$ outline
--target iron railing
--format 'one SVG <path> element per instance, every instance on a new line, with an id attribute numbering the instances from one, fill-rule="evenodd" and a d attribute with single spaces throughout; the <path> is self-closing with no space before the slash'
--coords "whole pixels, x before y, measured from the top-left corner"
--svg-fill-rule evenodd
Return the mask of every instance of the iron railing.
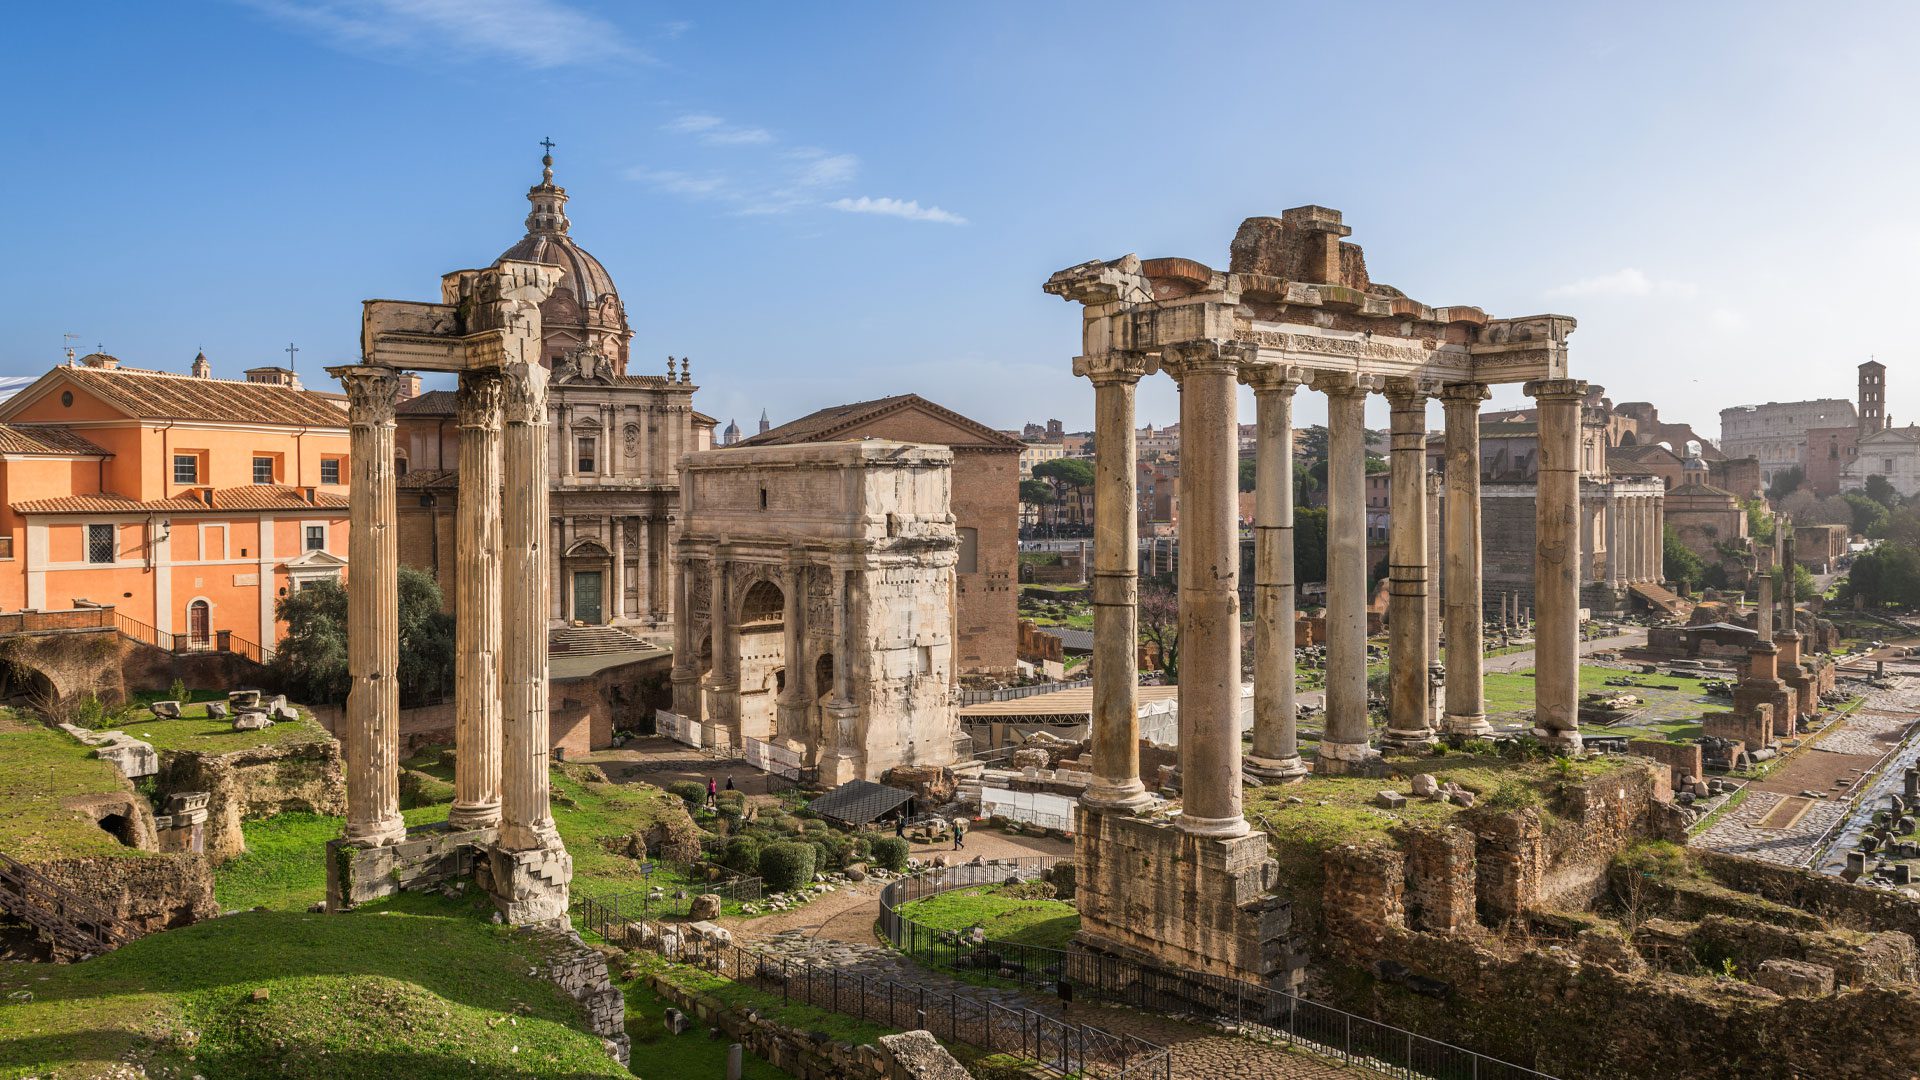
<path id="1" fill-rule="evenodd" d="M 717 894 L 723 902 L 758 903 L 763 897 L 763 882 L 758 876 L 727 881 L 695 884 L 663 890 L 661 897 L 652 896 L 652 888 L 576 899 L 582 920 L 604 939 L 617 940 L 610 932 L 630 922 L 688 917 L 694 900 L 701 894 Z"/>
<path id="2" fill-rule="evenodd" d="M 959 689 L 955 691 L 955 704 L 966 705 L 1013 700 L 1065 690 L 1090 687 L 1092 683 L 1090 677 L 1076 680 L 992 689 Z"/>
<path id="3" fill-rule="evenodd" d="M 187 633 L 164 632 L 150 625 L 109 609 L 100 609 L 114 620 L 113 624 L 124 636 L 170 653 L 181 654 L 212 652 L 233 653 L 262 666 L 272 662 L 273 650 L 237 636 L 226 630 L 215 630 L 204 636 Z"/>
<path id="4" fill-rule="evenodd" d="M 802 1003 L 896 1030 L 925 1029 L 938 1038 L 1036 1062 L 1050 1075 L 1087 1080 L 1171 1080 L 1171 1057 L 1166 1048 L 1133 1036 L 1115 1033 L 957 991 L 942 990 L 780 956 L 755 947 L 705 941 L 693 935 L 654 935 L 647 946 L 668 958 L 780 996 L 783 1003 Z M 619 944 L 639 944 L 622 922 L 595 926 L 601 936 Z M 577 901 L 588 919 L 606 918 L 607 906 L 592 898 Z"/>
<path id="5" fill-rule="evenodd" d="M 108 909 L 67 889 L 26 864 L 0 852 L 0 909 L 41 931 L 60 948 L 82 957 L 104 953 L 137 936 L 130 926 Z"/>
<path id="6" fill-rule="evenodd" d="M 965 932 L 936 930 L 899 913 L 901 904 L 956 889 L 1036 878 L 1061 858 L 1028 857 L 933 869 L 890 883 L 881 893 L 880 931 L 893 946 L 916 959 L 1027 988 L 1053 990 L 1070 984 L 1074 1000 L 1101 1001 L 1162 1015 L 1188 1015 L 1228 1024 L 1278 1042 L 1295 1045 L 1401 1080 L 1555 1080 L 1547 1074 L 1264 986 L 1221 976 L 1145 964 L 1108 955 L 991 940 L 974 943 Z"/>

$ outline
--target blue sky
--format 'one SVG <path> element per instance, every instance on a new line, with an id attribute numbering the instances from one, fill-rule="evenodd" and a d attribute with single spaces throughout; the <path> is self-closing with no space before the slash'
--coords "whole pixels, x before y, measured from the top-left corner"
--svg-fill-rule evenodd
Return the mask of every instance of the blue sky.
<path id="1" fill-rule="evenodd" d="M 914 390 L 999 427 L 1052 416 L 1089 426 L 1092 392 L 1070 374 L 1078 310 L 1039 291 L 1049 272 L 1093 257 L 1182 255 L 1220 266 L 1239 220 L 1310 202 L 1342 209 L 1374 277 L 1430 304 L 1473 303 L 1497 315 L 1572 313 L 1574 373 L 1712 433 L 1722 405 L 1853 393 L 1853 366 L 1871 354 L 1888 363 L 1894 422 L 1920 421 L 1920 382 L 1907 318 L 1920 281 L 1913 5 L 1697 4 L 1260 4 L 682 5 L 543 0 L 256 0 L 240 3 L 29 5 L 12 12 L 0 52 L 14 92 L 0 116 L 9 240 L 0 268 L 0 375 L 34 375 L 56 361 L 66 331 L 140 366 L 182 369 L 203 345 L 221 375 L 280 360 L 290 340 L 306 373 L 352 358 L 363 298 L 431 298 L 443 271 L 488 263 L 519 237 L 542 137 L 551 136 L 577 239 L 610 267 L 634 322 L 633 371 L 663 371 L 666 354 L 691 355 L 702 410 L 749 424 L 766 407 L 776 422 L 840 402 Z M 1142 390 L 1142 420 L 1174 419 L 1172 384 L 1160 377 Z M 1302 423 L 1324 413 L 1308 393 Z"/>

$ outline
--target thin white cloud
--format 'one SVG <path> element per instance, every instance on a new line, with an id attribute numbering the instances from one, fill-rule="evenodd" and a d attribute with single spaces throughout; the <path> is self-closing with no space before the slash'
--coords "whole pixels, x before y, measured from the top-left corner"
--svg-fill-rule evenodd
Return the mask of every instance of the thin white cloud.
<path id="1" fill-rule="evenodd" d="M 1690 297 L 1698 294 L 1698 287 L 1694 283 L 1653 278 L 1640 269 L 1630 267 L 1609 273 L 1582 279 L 1548 290 L 1548 295 L 1559 297 L 1594 297 L 1598 296 L 1643 297 L 1647 296 Z"/>
<path id="2" fill-rule="evenodd" d="M 721 127 L 725 122 L 722 118 L 708 114 L 685 114 L 674 119 L 664 126 L 667 131 L 686 134 L 705 132 Z"/>
<path id="3" fill-rule="evenodd" d="M 917 201 L 896 199 L 887 197 L 875 198 L 863 196 L 856 198 L 842 198 L 828 204 L 832 208 L 847 212 L 904 218 L 909 220 L 959 225 L 967 224 L 966 219 L 935 206 L 922 207 Z"/>
<path id="4" fill-rule="evenodd" d="M 857 175 L 860 163 L 857 156 L 850 154 L 834 154 L 817 148 L 805 147 L 791 152 L 787 158 L 800 164 L 793 181 L 800 186 L 810 188 L 830 187 L 850 182 Z"/>
<path id="5" fill-rule="evenodd" d="M 723 118 L 713 115 L 696 113 L 682 115 L 665 125 L 663 129 L 673 133 L 695 135 L 703 142 L 712 145 L 746 146 L 771 144 L 775 141 L 772 133 L 762 128 L 730 125 Z"/>
<path id="6" fill-rule="evenodd" d="M 514 61 L 539 69 L 608 61 L 643 62 L 650 59 L 613 23 L 560 0 L 240 0 L 249 6 L 317 34 L 336 46 L 352 50 L 413 52 L 472 59 L 484 57 Z"/>
<path id="7" fill-rule="evenodd" d="M 660 190 L 675 194 L 701 198 L 712 197 L 724 194 L 730 184 L 726 177 L 718 175 L 697 175 L 678 170 L 663 170 L 637 166 L 625 170 L 625 176 L 629 179 L 646 183 Z"/>

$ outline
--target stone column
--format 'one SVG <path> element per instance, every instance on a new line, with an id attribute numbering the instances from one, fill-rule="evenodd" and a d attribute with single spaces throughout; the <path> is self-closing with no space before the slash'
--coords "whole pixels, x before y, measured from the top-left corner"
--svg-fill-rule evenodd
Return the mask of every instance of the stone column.
<path id="1" fill-rule="evenodd" d="M 460 431 L 456 571 L 456 763 L 455 798 L 447 819 L 457 829 L 491 828 L 499 824 L 501 808 L 501 713 L 499 656 L 502 631 L 501 593 L 502 381 L 498 371 L 477 370 L 460 373 L 457 400 Z"/>
<path id="2" fill-rule="evenodd" d="M 625 579 L 626 559 L 624 518 L 617 515 L 608 518 L 611 534 L 609 547 L 612 554 L 611 571 L 611 602 L 608 606 L 606 621 L 609 626 L 625 615 Z"/>
<path id="3" fill-rule="evenodd" d="M 1646 526 L 1645 497 L 1637 494 L 1630 497 L 1632 534 L 1635 554 L 1632 581 L 1636 583 L 1645 582 L 1647 575 L 1648 553 L 1646 539 Z"/>
<path id="4" fill-rule="evenodd" d="M 548 531 L 547 370 L 536 364 L 510 365 L 504 379 L 502 589 L 503 657 L 501 667 L 503 745 L 501 846 L 509 851 L 561 847 L 549 807 L 548 625 L 549 585 L 545 555 L 540 549 Z"/>
<path id="5" fill-rule="evenodd" d="M 1621 533 L 1619 527 L 1619 519 L 1621 512 L 1621 499 L 1610 484 L 1602 507 L 1605 513 L 1604 530 L 1604 541 L 1606 553 L 1606 560 L 1604 581 L 1609 588 L 1617 591 L 1622 585 Z"/>
<path id="6" fill-rule="evenodd" d="M 1441 389 L 1445 419 L 1446 525 L 1446 733 L 1475 738 L 1492 732 L 1484 706 L 1484 629 L 1479 408 L 1490 395 L 1488 386 L 1466 382 Z"/>
<path id="7" fill-rule="evenodd" d="M 684 554 L 684 567 L 676 579 L 676 594 L 674 602 L 675 647 L 672 675 L 675 713 L 696 723 L 704 721 L 704 693 L 699 662 L 699 643 L 693 608 L 690 599 L 690 583 L 693 579 L 694 556 Z"/>
<path id="8" fill-rule="evenodd" d="M 1639 581 L 1646 582 L 1656 579 L 1657 550 L 1652 537 L 1652 510 L 1650 497 L 1643 494 L 1637 497 L 1637 512 L 1642 554 L 1639 576 Z"/>
<path id="9" fill-rule="evenodd" d="M 710 563 L 711 591 L 711 633 L 713 666 L 708 689 L 711 696 L 710 720 L 703 734 L 703 744 L 708 747 L 730 746 L 736 743 L 740 728 L 738 690 L 739 658 L 739 639 L 734 608 L 737 602 L 733 594 L 731 565 L 723 549 L 716 551 Z"/>
<path id="10" fill-rule="evenodd" d="M 1801 639 L 1797 621 L 1797 594 L 1795 577 L 1796 557 L 1796 542 L 1791 521 L 1779 517 L 1776 525 L 1781 543 L 1780 630 L 1776 637 L 1780 645 L 1782 666 L 1790 670 L 1798 665 Z"/>
<path id="11" fill-rule="evenodd" d="M 834 752 L 831 758 L 821 757 L 821 783 L 836 785 L 855 778 L 862 761 L 857 735 L 859 709 L 852 694 L 852 669 L 856 650 L 855 581 L 856 568 L 837 559 L 827 571 L 832 575 L 834 596 L 834 638 L 833 695 L 825 709 L 834 734 L 829 741 Z"/>
<path id="12" fill-rule="evenodd" d="M 1304 381 L 1305 371 L 1287 366 L 1249 364 L 1241 368 L 1240 379 L 1254 388 L 1257 411 L 1254 624 L 1254 731 L 1246 770 L 1266 778 L 1294 778 L 1308 772 L 1298 752 L 1296 703 L 1295 596 L 1292 402 L 1297 389 Z"/>
<path id="13" fill-rule="evenodd" d="M 1341 373 L 1315 373 L 1313 387 L 1327 393 L 1329 443 L 1327 537 L 1327 624 L 1326 725 L 1314 768 L 1321 773 L 1359 772 L 1380 755 L 1370 747 L 1367 690 L 1367 567 L 1365 521 L 1365 449 L 1364 408 L 1367 394 L 1375 387 L 1370 377 Z"/>
<path id="14" fill-rule="evenodd" d="M 1774 611 L 1772 570 L 1769 568 L 1758 573 L 1757 587 L 1758 591 L 1756 619 L 1756 629 L 1759 641 L 1763 643 L 1772 643 L 1774 636 L 1773 621 Z"/>
<path id="15" fill-rule="evenodd" d="M 777 701 L 776 738 L 805 740 L 806 712 L 813 695 L 810 689 L 811 667 L 805 652 L 808 573 L 803 554 L 796 552 L 789 562 L 783 584 L 783 661 L 786 681 Z"/>
<path id="16" fill-rule="evenodd" d="M 1425 425 L 1428 390 L 1410 378 L 1387 381 L 1386 395 L 1390 404 L 1389 625 L 1389 724 L 1382 743 L 1401 750 L 1434 744 L 1436 737 L 1430 726 L 1428 708 L 1431 653 L 1428 636 L 1427 527 L 1425 476 Z"/>
<path id="17" fill-rule="evenodd" d="M 1588 385 L 1582 380 L 1561 379 L 1529 381 L 1524 389 L 1538 403 L 1540 452 L 1536 491 L 1535 610 L 1539 619 L 1535 632 L 1535 737 L 1555 747 L 1577 752 L 1581 744 L 1577 713 L 1579 690 L 1579 564 L 1578 537 L 1580 409 Z"/>
<path id="18" fill-rule="evenodd" d="M 1653 581 L 1665 583 L 1664 560 L 1664 493 L 1649 496 L 1652 512 L 1653 522 L 1652 535 L 1655 555 Z"/>
<path id="19" fill-rule="evenodd" d="M 556 410 L 559 416 L 559 434 L 561 475 L 566 478 L 575 475 L 575 449 L 572 442 L 571 410 L 562 404 Z"/>
<path id="20" fill-rule="evenodd" d="M 636 606 L 632 613 L 633 618 L 652 621 L 657 613 L 652 598 L 652 579 L 653 575 L 651 522 L 646 516 L 635 517 L 637 533 L 636 553 L 634 563 Z"/>
<path id="21" fill-rule="evenodd" d="M 1181 432 L 1179 614 L 1180 633 L 1179 752 L 1183 809 L 1177 823 L 1189 834 L 1216 837 L 1240 836 L 1250 831 L 1242 811 L 1242 762 L 1239 714 L 1240 676 L 1237 408 L 1238 350 L 1227 342 L 1201 341 L 1169 347 L 1162 363 L 1179 382 Z"/>
<path id="22" fill-rule="evenodd" d="M 1094 516 L 1095 537 L 1092 582 L 1094 613 L 1092 742 L 1093 778 L 1082 799 L 1093 807 L 1131 808 L 1149 800 L 1139 775 L 1137 684 L 1138 635 L 1137 624 L 1137 458 L 1135 444 L 1135 391 L 1139 379 L 1155 370 L 1159 361 L 1142 353 L 1117 352 L 1075 358 L 1075 372 L 1093 382 L 1096 402 Z"/>
<path id="23" fill-rule="evenodd" d="M 349 398 L 350 454 L 349 563 L 351 576 L 348 597 L 350 691 L 346 709 L 347 818 L 345 840 L 370 847 L 396 843 L 404 838 L 405 827 L 399 811 L 398 610 L 395 445 L 395 409 L 403 383 L 396 371 L 358 365 L 328 369 L 342 384 Z"/>

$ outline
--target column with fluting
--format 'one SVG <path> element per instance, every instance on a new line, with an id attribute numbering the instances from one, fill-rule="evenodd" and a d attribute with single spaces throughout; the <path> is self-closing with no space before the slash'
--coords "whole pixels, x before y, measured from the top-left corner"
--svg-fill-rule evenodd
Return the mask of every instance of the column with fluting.
<path id="1" fill-rule="evenodd" d="M 732 567 L 726 548 L 717 548 L 710 563 L 712 668 L 708 689 L 710 696 L 710 718 L 703 730 L 703 744 L 708 747 L 737 746 L 740 720 L 738 689 L 739 657 L 739 638 L 732 585 Z"/>
<path id="2" fill-rule="evenodd" d="M 1577 751 L 1581 744 L 1577 711 L 1579 688 L 1579 536 L 1577 528 L 1580 473 L 1579 461 L 1581 404 L 1588 386 L 1583 380 L 1559 379 L 1528 382 L 1524 390 L 1538 402 L 1540 452 L 1536 484 L 1535 617 L 1535 736 L 1555 748 Z"/>
<path id="3" fill-rule="evenodd" d="M 610 549 L 612 554 L 611 567 L 611 602 L 607 607 L 606 621 L 610 626 L 617 620 L 625 617 L 625 575 L 626 567 L 625 518 L 615 515 L 608 518 L 611 537 Z"/>
<path id="4" fill-rule="evenodd" d="M 460 373 L 457 400 L 460 431 L 456 568 L 456 759 L 455 798 L 447 819 L 454 828 L 488 828 L 499 824 L 501 809 L 501 688 L 499 667 L 502 629 L 501 590 L 502 381 L 499 372 L 480 370 Z"/>
<path id="5" fill-rule="evenodd" d="M 1447 487 L 1445 532 L 1446 596 L 1446 733 L 1475 738 L 1493 731 L 1485 715 L 1484 674 L 1483 552 L 1480 485 L 1479 409 L 1491 392 L 1484 384 L 1466 383 L 1446 386 L 1440 391 L 1445 419 L 1445 478 Z"/>
<path id="6" fill-rule="evenodd" d="M 1325 727 L 1315 766 L 1317 773 L 1353 772 L 1379 756 L 1370 745 L 1367 682 L 1367 632 L 1368 574 L 1365 527 L 1365 400 L 1375 383 L 1370 377 L 1341 373 L 1315 373 L 1313 388 L 1326 392 L 1328 415 L 1326 673 Z"/>
<path id="7" fill-rule="evenodd" d="M 1771 566 L 1763 566 L 1756 573 L 1757 596 L 1756 629 L 1758 640 L 1763 643 L 1772 643 L 1774 639 L 1773 621 L 1774 617 L 1774 586 Z"/>
<path id="8" fill-rule="evenodd" d="M 1390 405 L 1389 620 L 1389 715 L 1383 744 L 1402 750 L 1433 744 L 1436 737 L 1429 724 L 1428 697 L 1430 652 L 1428 635 L 1427 526 L 1425 475 L 1425 429 L 1427 390 L 1411 379 L 1388 379 L 1385 392 Z"/>
<path id="9" fill-rule="evenodd" d="M 1652 514 L 1652 534 L 1654 549 L 1654 564 L 1652 578 L 1655 582 L 1664 582 L 1666 578 L 1664 564 L 1665 544 L 1664 493 L 1658 492 L 1650 496 Z"/>
<path id="10" fill-rule="evenodd" d="M 811 687 L 812 665 L 807 662 L 804 646 L 807 635 L 805 623 L 809 582 L 809 571 L 802 552 L 793 552 L 783 580 L 783 660 L 785 681 L 776 703 L 777 716 L 774 737 L 778 739 L 804 741 L 806 737 L 806 713 L 812 697 Z"/>
<path id="11" fill-rule="evenodd" d="M 395 453 L 395 410 L 402 384 L 397 371 L 357 365 L 329 369 L 347 391 L 350 437 L 348 639 L 349 694 L 346 709 L 347 816 L 345 840 L 367 846 L 393 844 L 404 838 L 405 827 L 399 811 L 399 716 L 397 671 L 399 658 L 398 571 Z"/>
<path id="12" fill-rule="evenodd" d="M 682 572 L 675 576 L 673 608 L 675 649 L 672 668 L 673 700 L 674 712 L 689 721 L 697 723 L 704 721 L 705 710 L 699 656 L 700 644 L 696 634 L 697 623 L 690 599 L 690 587 L 695 577 L 694 566 L 699 561 L 697 557 L 683 551 L 679 556 L 684 562 Z M 670 542 L 667 547 L 672 548 L 678 542 Z"/>
<path id="13" fill-rule="evenodd" d="M 504 374 L 502 561 L 501 601 L 503 650 L 501 668 L 503 746 L 501 847 L 513 851 L 561 846 L 550 810 L 549 790 L 548 644 L 549 572 L 543 547 L 549 535 L 547 370 L 536 363 L 509 364 Z"/>
<path id="14" fill-rule="evenodd" d="M 1280 365 L 1243 365 L 1239 378 L 1254 389 L 1256 409 L 1254 644 L 1254 724 L 1251 753 L 1245 766 L 1248 771 L 1269 779 L 1304 776 L 1307 770 L 1298 752 L 1296 690 L 1296 595 L 1293 517 L 1294 508 L 1292 407 L 1295 393 L 1306 377 L 1302 369 Z"/>
<path id="15" fill-rule="evenodd" d="M 1240 692 L 1237 382 L 1240 353 L 1234 346 L 1218 341 L 1197 341 L 1167 348 L 1162 364 L 1179 383 L 1181 436 L 1179 608 L 1180 678 L 1178 689 L 1182 810 L 1178 824 L 1190 834 L 1219 837 L 1240 836 L 1249 830 L 1242 809 L 1242 762 L 1239 712 Z"/>
<path id="16" fill-rule="evenodd" d="M 1082 800 L 1095 807 L 1133 808 L 1149 800 L 1139 774 L 1137 685 L 1138 641 L 1137 618 L 1138 583 L 1135 418 L 1135 394 L 1138 381 L 1158 368 L 1157 359 L 1135 351 L 1074 358 L 1075 373 L 1087 377 L 1094 387 L 1096 408 L 1094 442 L 1097 451 L 1094 462 L 1093 629 L 1091 742 L 1093 777 Z"/>

